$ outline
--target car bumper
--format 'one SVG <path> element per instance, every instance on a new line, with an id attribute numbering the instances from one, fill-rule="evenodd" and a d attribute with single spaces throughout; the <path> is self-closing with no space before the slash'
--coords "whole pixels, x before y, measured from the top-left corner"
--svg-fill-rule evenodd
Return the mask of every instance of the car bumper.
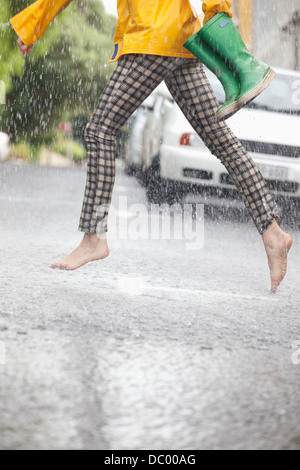
<path id="1" fill-rule="evenodd" d="M 176 147 L 168 145 L 162 145 L 160 155 L 161 178 L 201 187 L 210 187 L 228 189 L 234 189 L 234 184 L 222 163 L 207 150 L 202 148 L 180 147 Z M 278 196 L 300 198 L 300 159 L 252 153 L 250 155 L 261 170 L 272 192 Z"/>

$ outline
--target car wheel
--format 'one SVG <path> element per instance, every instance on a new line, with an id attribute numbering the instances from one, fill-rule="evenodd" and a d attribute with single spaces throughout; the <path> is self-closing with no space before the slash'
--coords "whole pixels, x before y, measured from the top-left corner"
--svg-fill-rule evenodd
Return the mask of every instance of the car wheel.
<path id="1" fill-rule="evenodd" d="M 135 166 L 132 164 L 127 164 L 126 162 L 125 167 L 125 174 L 129 176 L 134 176 L 135 174 L 135 170 L 136 172 Z"/>
<path id="2" fill-rule="evenodd" d="M 186 194 L 183 187 L 179 183 L 161 178 L 160 173 L 160 161 L 158 155 L 154 160 L 150 168 L 147 173 L 146 182 L 146 193 L 148 202 L 152 204 L 158 204 L 160 205 L 165 203 L 171 205 L 182 202 Z"/>
<path id="3" fill-rule="evenodd" d="M 299 197 L 294 199 L 284 199 L 279 201 L 280 218 L 282 222 L 287 224 L 292 227 L 296 228 L 300 228 L 300 201 Z"/>
<path id="4" fill-rule="evenodd" d="M 125 174 L 129 176 L 133 176 L 134 177 L 139 178 L 139 175 L 141 171 L 139 167 L 133 164 L 130 164 L 125 166 Z"/>

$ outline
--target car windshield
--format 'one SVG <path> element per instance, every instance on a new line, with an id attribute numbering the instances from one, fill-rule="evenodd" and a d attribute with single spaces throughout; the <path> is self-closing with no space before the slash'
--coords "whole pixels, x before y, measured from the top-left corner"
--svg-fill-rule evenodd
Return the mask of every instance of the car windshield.
<path id="1" fill-rule="evenodd" d="M 284 75 L 279 73 L 268 88 L 251 103 L 247 106 L 248 108 L 265 110 L 283 113 L 294 114 L 300 115 L 300 78 Z M 225 100 L 225 96 L 223 88 L 221 84 L 211 72 L 207 71 L 208 76 L 217 98 L 220 104 L 223 104 Z"/>

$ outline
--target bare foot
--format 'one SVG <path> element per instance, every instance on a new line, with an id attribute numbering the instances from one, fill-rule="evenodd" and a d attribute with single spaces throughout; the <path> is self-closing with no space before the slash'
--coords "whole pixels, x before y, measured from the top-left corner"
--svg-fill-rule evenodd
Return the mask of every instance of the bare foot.
<path id="1" fill-rule="evenodd" d="M 287 262 L 288 254 L 292 246 L 293 242 L 292 238 L 282 230 L 275 221 L 263 235 L 263 239 L 268 258 L 269 265 L 271 277 L 271 293 L 275 294 L 279 286 L 283 280 L 287 272 Z"/>
<path id="2" fill-rule="evenodd" d="M 78 248 L 73 251 L 70 255 L 63 260 L 59 262 L 49 264 L 49 267 L 53 269 L 59 269 L 71 271 L 75 270 L 90 262 L 104 259 L 109 256 L 109 250 L 105 234 L 99 236 L 95 234 L 85 234 L 84 238 Z"/>

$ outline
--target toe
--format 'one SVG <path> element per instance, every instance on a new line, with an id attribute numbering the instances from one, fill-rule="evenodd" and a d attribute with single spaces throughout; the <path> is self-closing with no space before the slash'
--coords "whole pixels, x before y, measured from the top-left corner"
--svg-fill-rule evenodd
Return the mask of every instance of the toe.
<path id="1" fill-rule="evenodd" d="M 58 263 L 51 263 L 49 264 L 49 268 L 53 269 L 57 269 L 61 270 L 70 271 L 74 270 L 75 268 L 66 263 L 60 262 L 56 262 Z"/>
<path id="2" fill-rule="evenodd" d="M 59 269 L 64 270 L 69 270 L 69 268 L 67 264 L 60 263 L 62 264 L 59 265 Z"/>
<path id="3" fill-rule="evenodd" d="M 271 279 L 271 293 L 276 294 L 278 289 L 280 285 L 282 280 L 281 277 L 275 277 Z"/>
<path id="4" fill-rule="evenodd" d="M 53 269 L 57 269 L 58 267 L 57 263 L 51 263 L 47 266 L 49 266 L 49 268 Z"/>
<path id="5" fill-rule="evenodd" d="M 271 288 L 271 294 L 276 294 L 278 289 L 279 285 L 278 283 L 272 283 Z"/>

